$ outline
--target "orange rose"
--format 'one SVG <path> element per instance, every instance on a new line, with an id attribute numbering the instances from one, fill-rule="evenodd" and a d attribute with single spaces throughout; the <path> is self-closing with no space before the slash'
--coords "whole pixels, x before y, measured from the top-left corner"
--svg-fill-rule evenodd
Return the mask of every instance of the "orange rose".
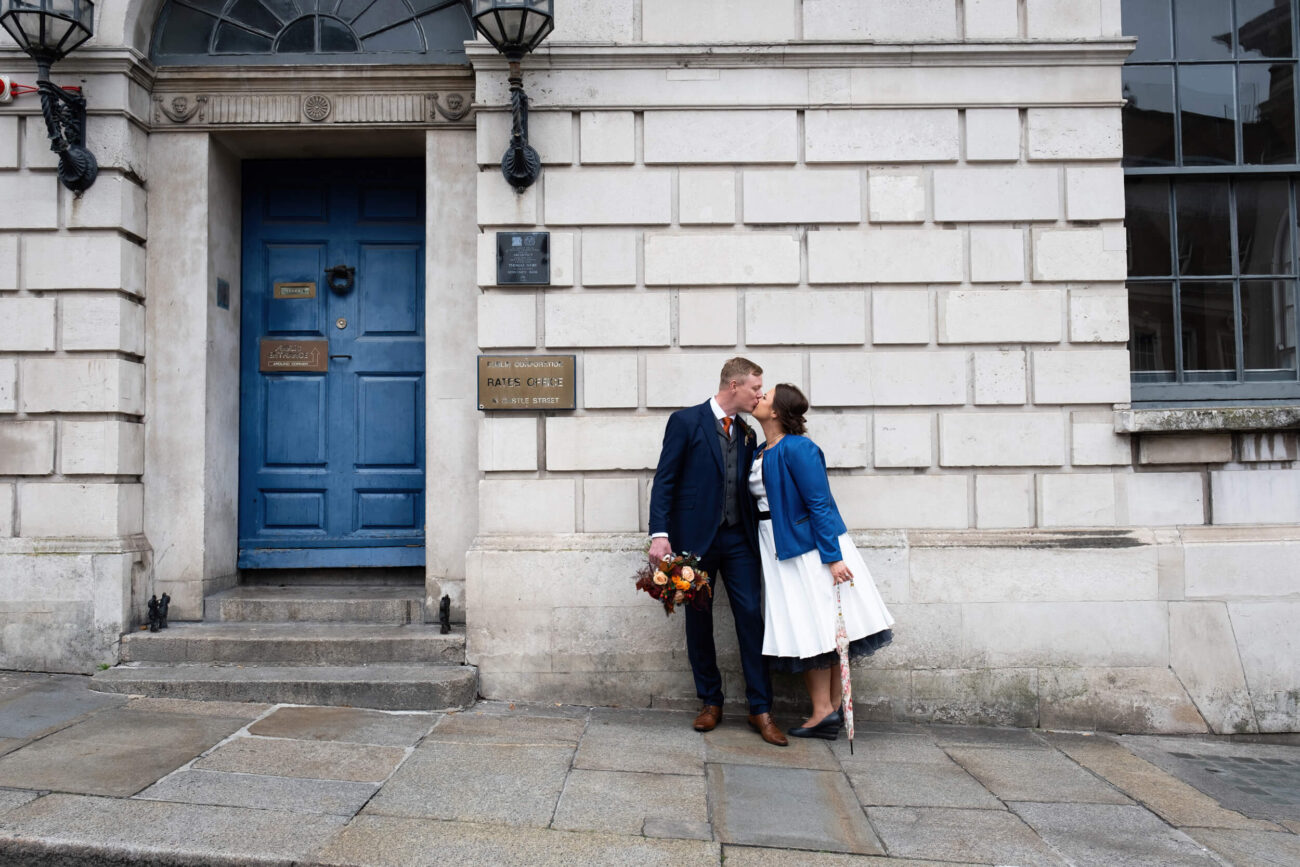
<path id="1" fill-rule="evenodd" d="M 654 584 L 662 586 L 668 584 L 668 577 L 661 571 L 656 570 L 652 578 Z"/>
<path id="2" fill-rule="evenodd" d="M 681 573 L 681 578 L 688 582 L 693 582 L 695 579 L 695 573 L 693 569 L 687 566 L 682 568 Z"/>

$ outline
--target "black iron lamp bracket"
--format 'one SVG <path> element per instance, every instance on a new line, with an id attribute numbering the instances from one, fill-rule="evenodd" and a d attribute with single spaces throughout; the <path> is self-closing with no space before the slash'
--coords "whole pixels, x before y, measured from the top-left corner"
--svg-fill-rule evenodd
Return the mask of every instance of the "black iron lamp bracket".
<path id="1" fill-rule="evenodd" d="M 511 94 L 512 116 L 512 126 L 511 141 L 501 161 L 503 175 L 517 192 L 523 192 L 537 180 L 541 171 L 540 155 L 528 142 L 528 99 L 523 89 L 521 65 L 519 60 L 511 59 L 509 79 Z"/>
<path id="2" fill-rule="evenodd" d="M 92 186 L 98 175 L 98 162 L 94 155 L 86 146 L 86 100 L 83 95 L 66 90 L 48 81 L 48 68 L 43 68 L 37 82 L 51 150 L 59 156 L 58 177 L 61 183 L 79 197 L 83 193 Z"/>

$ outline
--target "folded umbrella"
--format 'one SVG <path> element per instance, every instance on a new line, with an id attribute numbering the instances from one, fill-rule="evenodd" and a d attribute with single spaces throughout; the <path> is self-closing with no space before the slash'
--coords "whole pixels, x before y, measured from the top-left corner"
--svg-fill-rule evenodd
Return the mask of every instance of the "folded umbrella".
<path id="1" fill-rule="evenodd" d="M 851 678 L 849 654 L 849 642 L 840 599 L 840 584 L 835 585 L 837 612 L 836 646 L 840 662 L 840 669 L 844 718 L 852 756 L 853 752 L 854 723 Z"/>

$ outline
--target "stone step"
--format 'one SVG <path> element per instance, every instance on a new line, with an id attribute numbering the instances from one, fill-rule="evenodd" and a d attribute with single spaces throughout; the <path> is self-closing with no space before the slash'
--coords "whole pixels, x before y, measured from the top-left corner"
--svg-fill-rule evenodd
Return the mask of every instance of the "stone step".
<path id="1" fill-rule="evenodd" d="M 359 666 L 302 666 L 195 664 L 159 665 L 133 662 L 99 672 L 91 678 L 90 687 L 96 691 L 175 699 L 341 706 L 387 710 L 453 710 L 469 707 L 477 699 L 477 670 L 472 666 L 383 664 Z"/>
<path id="2" fill-rule="evenodd" d="M 168 629 L 158 632 L 137 632 L 124 635 L 121 646 L 121 661 L 163 663 L 240 663 L 354 666 L 381 663 L 424 663 L 462 665 L 465 660 L 465 635 L 462 627 L 442 636 L 437 625 L 409 624 L 404 625 L 300 622 L 296 623 L 218 622 L 214 623 L 171 623 Z"/>
<path id="3" fill-rule="evenodd" d="M 204 622 L 288 622 L 418 624 L 424 622 L 424 588 L 417 586 L 242 585 L 204 598 Z"/>

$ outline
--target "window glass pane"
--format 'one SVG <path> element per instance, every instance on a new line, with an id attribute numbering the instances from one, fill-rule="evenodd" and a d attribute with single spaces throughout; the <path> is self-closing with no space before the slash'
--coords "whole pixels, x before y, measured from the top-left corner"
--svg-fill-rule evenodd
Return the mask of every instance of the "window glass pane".
<path id="1" fill-rule="evenodd" d="M 267 9 L 256 0 L 237 0 L 228 13 L 229 18 L 248 27 L 274 35 L 281 29 L 282 23 L 269 13 Z"/>
<path id="2" fill-rule="evenodd" d="M 356 38 L 349 28 L 341 22 L 328 18 L 321 18 L 320 28 L 321 51 L 334 53 L 343 52 L 355 52 L 360 50 L 360 46 Z"/>
<path id="3" fill-rule="evenodd" d="M 1200 373 L 1199 380 L 1231 380 L 1236 378 L 1235 321 L 1232 282 L 1182 282 L 1180 289 L 1181 323 L 1184 371 Z"/>
<path id="4" fill-rule="evenodd" d="M 1129 62 L 1172 58 L 1172 32 L 1170 0 L 1125 0 L 1122 7 L 1122 31 L 1126 36 L 1137 36 L 1138 42 L 1133 53 L 1128 57 Z"/>
<path id="5" fill-rule="evenodd" d="M 159 44 L 159 52 L 167 54 L 185 54 L 196 53 L 205 54 L 209 51 L 212 32 L 216 23 L 216 19 L 185 6 L 174 4 L 168 9 Z"/>
<path id="6" fill-rule="evenodd" d="M 1123 110 L 1124 164 L 1131 166 L 1174 166 L 1175 152 L 1173 80 L 1173 68 L 1164 66 L 1126 67 L 1123 71 L 1123 94 L 1127 102 Z"/>
<path id="7" fill-rule="evenodd" d="M 1174 184 L 1176 201 L 1178 270 L 1180 274 L 1193 276 L 1228 275 L 1232 273 L 1228 181 L 1223 179 L 1181 179 Z"/>
<path id="8" fill-rule="evenodd" d="M 272 49 L 272 40 L 268 37 L 261 36 L 231 25 L 224 23 L 218 28 L 215 49 L 216 53 L 269 53 Z"/>
<path id="9" fill-rule="evenodd" d="M 356 17 L 367 9 L 371 4 L 372 0 L 340 0 L 336 14 L 345 21 L 351 22 Z"/>
<path id="10" fill-rule="evenodd" d="M 279 18 L 281 22 L 290 22 L 299 17 L 302 11 L 299 8 L 299 4 L 294 0 L 260 0 L 260 2 L 274 13 Z"/>
<path id="11" fill-rule="evenodd" d="M 1128 285 L 1131 371 L 1145 373 L 1144 381 L 1172 381 L 1175 375 L 1175 364 L 1173 288 L 1172 283 L 1136 283 Z"/>
<path id="12" fill-rule="evenodd" d="M 1249 63 L 1240 65 L 1238 71 L 1239 93 L 1239 115 L 1242 124 L 1243 162 L 1249 164 L 1295 163 L 1296 140 L 1294 98 L 1294 63 Z"/>
<path id="13" fill-rule="evenodd" d="M 1291 245 L 1291 225 L 1289 183 L 1286 179 L 1266 179 L 1262 180 L 1240 180 L 1236 186 L 1237 202 L 1238 257 L 1241 274 L 1293 274 L 1293 255 Z"/>
<path id="14" fill-rule="evenodd" d="M 1296 349 L 1294 327 L 1295 305 L 1295 282 L 1290 280 L 1272 281 L 1241 281 L 1241 295 L 1244 365 L 1247 369 L 1296 372 Z"/>
<path id="15" fill-rule="evenodd" d="M 1162 178 L 1129 178 L 1125 183 L 1126 205 L 1126 228 L 1128 235 L 1129 275 L 1134 276 L 1169 276 L 1173 274 L 1170 238 L 1169 182 Z"/>
<path id="16" fill-rule="evenodd" d="M 1233 78 L 1234 68 L 1230 65 L 1181 66 L 1178 71 L 1179 97 L 1183 157 L 1184 165 L 1210 165 L 1233 164 L 1235 160 L 1235 131 L 1234 120 L 1236 99 Z"/>
<path id="17" fill-rule="evenodd" d="M 424 51 L 424 43 L 417 25 L 412 21 L 397 26 L 382 30 L 371 36 L 361 38 L 366 51 L 376 52 L 383 51 Z"/>
<path id="18" fill-rule="evenodd" d="M 1237 16 L 1238 56 L 1245 58 L 1254 57 L 1292 57 L 1292 12 L 1289 0 L 1236 0 Z"/>
<path id="19" fill-rule="evenodd" d="M 1231 57 L 1231 18 L 1232 4 L 1227 0 L 1174 0 L 1175 42 L 1177 57 L 1184 60 L 1211 60 Z"/>
<path id="20" fill-rule="evenodd" d="M 365 39 L 367 35 L 396 23 L 404 18 L 410 19 L 411 15 L 409 8 L 402 0 L 373 0 L 373 3 L 351 22 L 354 30 Z"/>
<path id="21" fill-rule="evenodd" d="M 315 34 L 316 20 L 312 18 L 305 18 L 296 22 L 285 29 L 276 42 L 276 51 L 284 53 L 314 53 L 316 49 L 315 42 Z"/>

